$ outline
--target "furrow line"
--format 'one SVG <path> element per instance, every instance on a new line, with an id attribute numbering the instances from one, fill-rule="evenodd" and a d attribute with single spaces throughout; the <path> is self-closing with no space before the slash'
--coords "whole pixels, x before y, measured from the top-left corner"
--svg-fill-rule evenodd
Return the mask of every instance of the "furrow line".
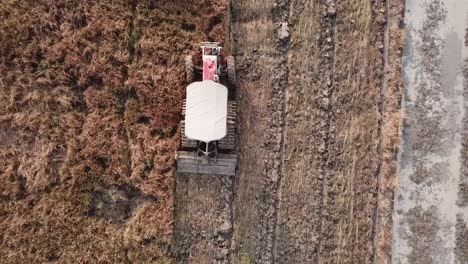
<path id="1" fill-rule="evenodd" d="M 324 20 L 324 27 L 322 27 L 327 29 L 323 31 L 325 35 L 322 39 L 325 43 L 327 51 L 322 54 L 327 55 L 329 51 L 332 51 L 330 57 L 328 57 L 330 68 L 325 70 L 329 72 L 329 76 L 327 82 L 328 91 L 325 95 L 327 105 L 324 106 L 326 115 L 325 131 L 327 132 L 323 139 L 323 147 L 320 151 L 321 158 L 320 173 L 322 181 L 320 193 L 319 214 L 320 223 L 318 229 L 319 233 L 318 238 L 317 259 L 316 263 L 320 263 L 320 257 L 322 249 L 322 237 L 323 219 L 324 199 L 326 191 L 327 177 L 328 172 L 329 152 L 328 150 L 334 133 L 334 129 L 331 124 L 333 112 L 332 106 L 333 90 L 334 90 L 335 70 L 336 39 L 337 26 L 336 25 L 336 1 L 327 0 L 325 6 L 328 12 Z M 327 47 L 328 40 L 330 40 Z"/>
<path id="2" fill-rule="evenodd" d="M 269 253 L 260 255 L 261 263 L 275 263 L 275 259 L 277 254 L 276 249 L 277 240 L 276 237 L 277 228 L 280 191 L 282 173 L 284 150 L 284 133 L 286 98 L 287 91 L 289 70 L 288 65 L 288 52 L 290 43 L 290 39 L 288 25 L 288 20 L 290 8 L 290 0 L 286 1 L 276 1 L 276 6 L 273 10 L 273 21 L 277 28 L 277 39 L 274 44 L 275 46 L 272 56 L 273 63 L 271 82 L 273 97 L 268 106 L 269 112 L 273 114 L 271 121 L 272 125 L 267 133 L 271 135 L 273 140 L 269 155 L 265 165 L 266 169 L 265 174 L 266 174 L 265 181 L 266 191 L 270 193 L 268 201 L 265 205 L 264 212 L 264 224 L 263 229 L 267 234 L 266 238 L 263 242 L 264 249 Z"/>
<path id="3" fill-rule="evenodd" d="M 377 194 L 376 199 L 377 199 L 376 204 L 374 211 L 373 222 L 373 235 L 372 233 L 373 241 L 373 250 L 372 263 L 376 264 L 377 243 L 378 237 L 379 213 L 380 187 L 381 180 L 382 174 L 382 168 L 384 149 L 383 145 L 384 131 L 383 127 L 384 123 L 385 96 L 386 91 L 387 81 L 386 77 L 388 56 L 389 42 L 389 27 L 388 23 L 389 19 L 389 11 L 388 13 L 389 5 L 388 0 L 385 0 L 385 9 L 384 16 L 386 22 L 384 26 L 384 43 L 382 73 L 381 79 L 380 96 L 380 102 L 379 109 L 380 117 L 378 127 L 379 125 L 379 141 L 378 145 L 379 161 L 378 167 L 376 172 L 377 184 L 376 190 Z"/>
<path id="4" fill-rule="evenodd" d="M 291 13 L 291 0 L 283 1 L 279 1 L 278 5 L 283 5 L 280 17 L 278 36 L 279 40 L 278 46 L 281 51 L 282 61 L 285 60 L 286 69 L 284 83 L 282 86 L 284 96 L 283 97 L 281 117 L 283 126 L 286 123 L 287 103 L 288 93 L 289 67 L 289 60 L 288 55 L 291 39 L 288 24 Z M 275 187 L 276 189 L 276 197 L 274 210 L 274 220 L 273 227 L 274 229 L 272 241 L 272 262 L 276 263 L 278 258 L 277 247 L 278 225 L 279 212 L 281 196 L 281 180 L 284 174 L 283 168 L 284 164 L 285 136 L 286 131 L 285 126 L 281 130 L 281 142 L 279 172 L 279 176 Z"/>

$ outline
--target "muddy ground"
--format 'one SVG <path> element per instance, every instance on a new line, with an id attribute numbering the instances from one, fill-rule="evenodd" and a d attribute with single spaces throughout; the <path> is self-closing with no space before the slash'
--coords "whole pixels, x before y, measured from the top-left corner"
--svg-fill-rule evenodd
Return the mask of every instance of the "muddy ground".
<path id="1" fill-rule="evenodd" d="M 468 263 L 468 241 L 466 225 L 468 220 L 467 185 L 467 149 L 466 121 L 467 69 L 468 43 L 465 34 L 468 27 L 468 2 L 464 1 L 438 0 L 407 1 L 406 16 L 407 43 L 405 48 L 404 65 L 405 90 L 403 104 L 405 115 L 403 122 L 402 152 L 399 159 L 398 188 L 396 193 L 394 219 L 393 263 Z"/>
<path id="2" fill-rule="evenodd" d="M 390 263 L 393 192 L 396 178 L 402 84 L 400 77 L 403 36 L 403 1 L 263 0 L 214 1 L 6 1 L 0 3 L 0 36 L 0 89 L 0 245 L 1 263 L 304 263 Z M 239 160 L 237 177 L 175 175 L 173 157 L 178 145 L 180 113 L 185 90 L 183 55 L 198 50 L 198 43 L 205 40 L 219 40 L 236 58 L 239 83 L 237 88 Z M 457 235 L 462 238 L 467 226 L 460 221 Z"/>

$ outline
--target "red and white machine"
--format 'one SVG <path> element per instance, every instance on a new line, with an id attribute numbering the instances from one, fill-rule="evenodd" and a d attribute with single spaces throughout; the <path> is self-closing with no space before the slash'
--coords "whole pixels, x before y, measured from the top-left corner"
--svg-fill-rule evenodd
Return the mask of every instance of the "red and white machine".
<path id="1" fill-rule="evenodd" d="M 203 81 L 211 80 L 218 82 L 219 80 L 219 74 L 221 71 L 220 66 L 218 62 L 221 51 L 222 48 L 217 45 L 217 43 L 204 43 L 206 44 L 201 46 L 202 52 L 203 75 Z"/>
<path id="2" fill-rule="evenodd" d="M 181 149 L 176 155 L 177 171 L 183 173 L 198 173 L 224 175 L 235 175 L 237 163 L 237 157 L 235 145 L 235 135 L 236 131 L 235 114 L 236 113 L 234 100 L 228 100 L 234 98 L 233 92 L 236 82 L 234 58 L 231 56 L 227 58 L 227 65 L 223 67 L 221 63 L 221 48 L 217 42 L 206 42 L 201 44 L 202 54 L 202 66 L 195 68 L 201 70 L 201 80 L 196 82 L 198 74 L 193 65 L 193 59 L 191 55 L 186 57 L 187 92 L 182 112 L 184 117 L 181 123 Z M 230 86 L 230 90 L 225 85 Z"/>

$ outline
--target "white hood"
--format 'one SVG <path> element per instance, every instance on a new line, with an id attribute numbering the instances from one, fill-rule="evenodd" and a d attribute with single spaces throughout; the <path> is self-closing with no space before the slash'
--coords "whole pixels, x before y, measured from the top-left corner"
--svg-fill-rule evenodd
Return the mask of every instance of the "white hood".
<path id="1" fill-rule="evenodd" d="M 185 135 L 190 139 L 208 142 L 221 139 L 226 136 L 227 110 L 227 102 L 228 92 L 227 88 L 223 85 L 213 81 L 193 82 L 187 88 L 185 123 Z"/>

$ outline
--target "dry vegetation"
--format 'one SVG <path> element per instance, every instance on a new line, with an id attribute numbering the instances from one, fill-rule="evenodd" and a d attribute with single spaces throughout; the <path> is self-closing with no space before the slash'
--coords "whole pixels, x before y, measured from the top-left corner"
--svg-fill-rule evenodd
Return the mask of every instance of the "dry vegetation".
<path id="1" fill-rule="evenodd" d="M 403 113 L 401 111 L 401 100 L 403 88 L 403 83 L 400 76 L 401 72 L 402 58 L 404 39 L 404 18 L 404 1 L 400 0 L 391 2 L 388 7 L 388 12 L 389 20 L 387 25 L 388 43 L 388 52 L 386 57 L 387 69 L 384 77 L 386 82 L 383 92 L 384 97 L 383 108 L 382 148 L 383 154 L 382 158 L 380 182 L 378 187 L 379 191 L 376 225 L 377 225 L 375 262 L 384 264 L 391 263 L 392 231 L 392 220 L 394 192 L 397 185 L 397 154 L 399 150 L 400 140 L 400 125 Z"/>
<path id="2" fill-rule="evenodd" d="M 225 4 L 214 4 L 209 1 L 199 1 L 188 4 L 184 1 L 157 1 L 120 1 L 20 1 L 8 0 L 0 3 L 0 127 L 0 251 L 2 263 L 41 263 L 53 261 L 64 263 L 76 262 L 101 263 L 147 262 L 168 263 L 171 258 L 173 195 L 173 154 L 178 144 L 177 137 L 181 103 L 184 95 L 183 54 L 195 48 L 199 42 L 208 38 L 224 39 L 223 16 L 226 10 Z"/>
<path id="3" fill-rule="evenodd" d="M 324 199 L 324 207 L 322 225 L 321 261 L 325 262 L 348 263 L 372 263 L 373 244 L 374 212 L 376 204 L 378 168 L 380 162 L 379 151 L 381 113 L 380 105 L 382 84 L 381 80 L 384 64 L 383 57 L 384 43 L 383 39 L 385 12 L 385 1 L 338 1 L 337 8 L 336 41 L 334 79 L 335 90 L 331 100 L 333 114 L 331 122 L 331 126 L 335 128 L 328 150 L 328 161 Z M 347 48 L 352 43 L 353 49 Z"/>

